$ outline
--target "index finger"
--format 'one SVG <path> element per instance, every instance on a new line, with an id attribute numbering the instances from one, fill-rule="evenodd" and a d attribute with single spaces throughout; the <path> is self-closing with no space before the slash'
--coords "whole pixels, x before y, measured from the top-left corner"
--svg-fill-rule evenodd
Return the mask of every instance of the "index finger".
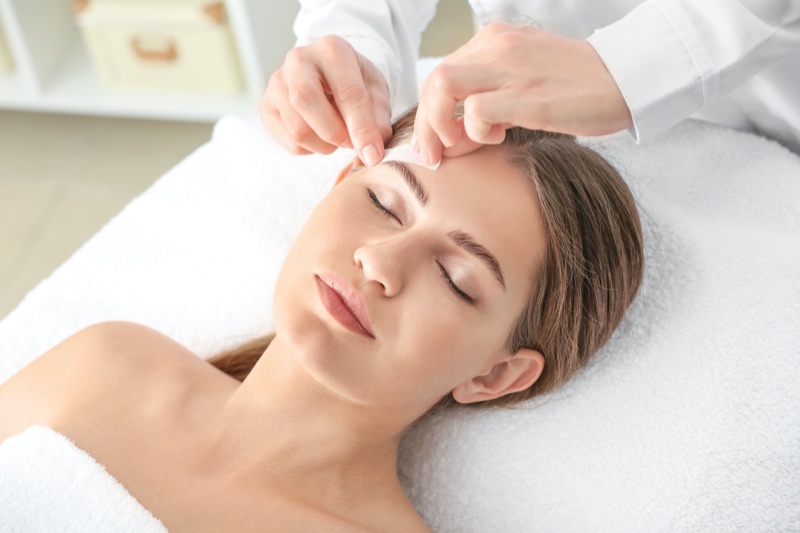
<path id="1" fill-rule="evenodd" d="M 327 143 L 337 146 L 345 146 L 349 141 L 349 135 L 336 107 L 328 98 L 318 72 L 307 69 L 303 69 L 295 72 L 287 72 L 287 95 L 289 103 L 294 109 L 312 129 L 315 135 Z"/>
<path id="2" fill-rule="evenodd" d="M 323 74 L 327 81 L 337 107 L 347 127 L 353 146 L 358 152 L 363 162 L 370 166 L 376 164 L 382 159 L 384 146 L 383 138 L 377 124 L 371 97 L 365 83 L 362 73 L 355 58 L 353 62 L 331 68 L 328 63 L 322 66 Z"/>

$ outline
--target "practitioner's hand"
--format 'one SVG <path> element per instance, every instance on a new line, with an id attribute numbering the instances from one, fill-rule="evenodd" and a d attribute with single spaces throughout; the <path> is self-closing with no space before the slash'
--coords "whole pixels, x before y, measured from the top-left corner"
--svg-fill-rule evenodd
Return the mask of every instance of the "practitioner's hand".
<path id="1" fill-rule="evenodd" d="M 340 37 L 330 35 L 307 46 L 298 47 L 289 51 L 282 67 L 271 76 L 260 106 L 261 120 L 277 141 L 294 154 L 322 153 L 328 154 L 340 147 L 355 148 L 363 162 L 374 165 L 383 158 L 384 143 L 391 135 L 391 115 L 388 86 L 382 74 L 371 62 L 356 52 L 350 44 Z"/>
<path id="2" fill-rule="evenodd" d="M 502 143 L 507 128 L 516 126 L 589 136 L 608 134 L 630 127 L 632 122 L 629 110 L 616 84 L 599 56 L 587 41 L 565 37 L 528 27 L 515 26 L 507 23 L 492 23 L 482 29 L 467 43 L 448 57 L 435 69 L 423 85 L 415 124 L 416 146 L 433 163 L 443 155 L 456 156 L 470 152 L 485 144 Z M 464 121 L 454 119 L 455 104 L 464 100 Z"/>

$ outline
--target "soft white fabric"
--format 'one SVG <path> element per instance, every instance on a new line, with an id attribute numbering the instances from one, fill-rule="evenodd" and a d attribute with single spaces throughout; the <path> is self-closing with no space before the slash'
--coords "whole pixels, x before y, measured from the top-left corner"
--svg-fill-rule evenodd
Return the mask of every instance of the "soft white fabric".
<path id="1" fill-rule="evenodd" d="M 330 34 L 336 34 L 345 38 L 360 53 L 374 64 L 384 76 L 389 87 L 393 116 L 397 115 L 418 100 L 417 92 L 416 65 L 419 55 L 422 31 L 434 16 L 437 0 L 422 1 L 416 0 L 371 0 L 367 2 L 355 0 L 300 0 L 301 7 L 293 27 L 297 38 L 296 46 L 306 45 Z"/>
<path id="2" fill-rule="evenodd" d="M 0 443 L 0 531 L 7 533 L 167 533 L 162 523 L 136 501 L 103 467 L 66 437 L 49 428 L 35 426 Z"/>
<path id="3" fill-rule="evenodd" d="M 422 423 L 403 443 L 400 463 L 404 483 L 413 502 L 436 532 L 561 532 L 800 531 L 800 221 L 800 158 L 769 140 L 691 120 L 653 141 L 636 146 L 625 133 L 602 141 L 601 148 L 625 173 L 642 208 L 646 239 L 647 271 L 641 292 L 620 330 L 588 366 L 557 392 L 514 410 L 450 412 Z M 36 289 L 0 325 L 0 381 L 64 337 L 94 322 L 111 319 L 133 320 L 155 327 L 203 356 L 270 329 L 272 287 L 283 253 L 315 201 L 323 196 L 349 155 L 292 157 L 270 141 L 257 122 L 228 117 L 217 123 L 212 141 L 187 158 L 136 200 Z"/>
<path id="4" fill-rule="evenodd" d="M 216 125 L 212 141 L 196 150 L 129 205 L 46 280 L 29 293 L 23 303 L 0 323 L 0 382 L 22 365 L 80 328 L 103 320 L 126 320 L 150 325 L 207 356 L 270 329 L 273 284 L 285 251 L 311 209 L 333 183 L 336 173 L 345 164 L 346 154 L 292 158 L 270 140 L 253 119 L 250 123 L 226 116 Z"/>
<path id="5" fill-rule="evenodd" d="M 744 130 L 760 132 L 785 144 L 800 154 L 800 24 L 800 0 L 579 0 L 561 3 L 550 0 L 469 0 L 480 22 L 503 21 L 532 26 L 576 38 L 588 39 L 610 70 L 632 113 L 634 125 L 630 133 L 637 139 L 651 139 L 688 116 Z M 304 0 L 294 28 L 300 44 L 307 44 L 327 34 L 340 34 L 379 68 L 389 82 L 393 111 L 396 115 L 418 99 L 414 67 L 423 30 L 432 17 L 437 0 Z"/>

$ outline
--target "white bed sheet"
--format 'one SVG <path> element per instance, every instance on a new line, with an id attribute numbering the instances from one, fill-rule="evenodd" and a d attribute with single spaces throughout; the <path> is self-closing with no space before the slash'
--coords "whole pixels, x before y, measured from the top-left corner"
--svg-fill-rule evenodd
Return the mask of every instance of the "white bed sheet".
<path id="1" fill-rule="evenodd" d="M 800 531 L 800 158 L 771 141 L 700 122 L 687 122 L 652 142 L 635 147 L 624 134 L 594 143 L 618 165 L 632 186 L 644 215 L 647 269 L 641 293 L 619 331 L 584 371 L 555 393 L 512 410 L 452 411 L 425 421 L 402 443 L 401 466 L 406 492 L 435 531 L 602 531 Z M 213 139 L 157 181 L 39 286 L 0 325 L 0 382 L 64 337 L 94 322 L 113 319 L 141 322 L 164 332 L 203 356 L 270 329 L 272 287 L 283 253 L 315 202 L 325 194 L 348 155 L 291 157 L 275 146 L 255 120 L 226 117 L 215 126 Z"/>

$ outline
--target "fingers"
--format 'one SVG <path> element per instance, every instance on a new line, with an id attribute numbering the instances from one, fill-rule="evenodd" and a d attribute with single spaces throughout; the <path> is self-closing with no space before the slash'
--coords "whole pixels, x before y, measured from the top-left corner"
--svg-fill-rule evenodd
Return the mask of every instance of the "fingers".
<path id="1" fill-rule="evenodd" d="M 291 49 L 282 67 L 272 75 L 260 106 L 261 120 L 276 140 L 293 153 L 331 153 L 339 147 L 355 148 L 362 160 L 371 165 L 378 163 L 383 156 L 384 142 L 391 134 L 388 86 L 377 68 L 358 54 L 344 39 L 330 35 L 308 46 Z"/>
<path id="2" fill-rule="evenodd" d="M 412 142 L 412 146 L 417 149 L 425 162 L 430 165 L 436 163 L 441 159 L 444 146 L 436 133 L 430 125 L 427 118 L 426 105 L 425 100 L 421 99 L 418 105 L 414 125 L 414 138 Z"/>
<path id="3" fill-rule="evenodd" d="M 456 103 L 438 101 L 438 104 L 446 109 L 445 113 L 450 123 L 447 127 L 456 131 L 448 134 L 449 138 L 446 143 L 440 136 L 438 127 L 434 127 L 431 108 L 436 103 L 435 97 L 420 103 L 415 123 L 415 134 L 419 150 L 428 163 L 436 163 L 442 156 L 453 157 L 467 154 L 487 144 L 501 144 L 505 138 L 505 130 L 513 125 L 513 121 L 521 118 L 518 106 L 519 99 L 507 91 L 500 90 L 478 93 L 465 97 L 463 109 L 463 116 L 458 120 L 455 115 Z M 429 104 L 430 100 L 434 100 L 434 104 Z M 436 120 L 444 120 L 443 116 Z"/>
<path id="4" fill-rule="evenodd" d="M 415 119 L 414 132 L 418 148 L 424 160 L 429 164 L 433 164 L 440 160 L 445 147 L 454 145 L 459 139 L 462 129 L 455 116 L 456 107 L 459 101 L 459 95 L 462 89 L 454 78 L 458 72 L 458 67 L 442 64 L 437 67 L 423 84 Z"/>
<path id="5" fill-rule="evenodd" d="M 289 142 L 293 143 L 299 148 L 294 150 L 294 153 L 304 153 L 298 150 L 303 150 L 307 153 L 314 153 L 329 154 L 335 151 L 338 147 L 338 145 L 327 142 L 321 139 L 304 117 L 299 114 L 292 106 L 284 106 L 280 111 L 280 116 Z"/>
<path id="6" fill-rule="evenodd" d="M 431 163 L 438 161 L 443 153 L 451 154 L 472 145 L 461 141 L 464 131 L 464 125 L 457 119 L 455 114 L 458 103 L 470 95 L 495 89 L 498 79 L 491 69 L 483 67 L 484 59 L 475 55 L 474 47 L 463 47 L 435 69 L 423 85 L 415 123 L 415 130 L 421 154 Z M 472 140 L 478 140 L 485 137 L 492 128 L 492 124 L 482 125 L 476 122 L 468 124 L 470 131 L 475 130 L 476 136 L 471 136 Z M 460 144 L 457 150 L 448 150 Z"/>
<path id="7" fill-rule="evenodd" d="M 462 130 L 455 117 L 455 111 L 459 99 L 455 92 L 459 90 L 456 84 L 451 83 L 451 75 L 458 69 L 440 65 L 432 73 L 423 85 L 416 115 L 414 130 L 421 155 L 428 164 L 433 164 L 441 159 L 443 151 L 446 146 L 452 146 L 457 142 Z"/>
<path id="8" fill-rule="evenodd" d="M 298 57 L 303 52 L 289 51 L 285 65 L 272 75 L 260 106 L 260 118 L 275 140 L 293 154 L 305 154 L 315 152 L 328 154 L 336 150 L 341 143 L 347 139 L 346 129 L 334 109 L 332 104 L 325 96 L 321 83 L 308 76 L 306 69 L 296 63 L 304 59 Z M 325 117 L 317 120 L 317 116 Z"/>
<path id="9" fill-rule="evenodd" d="M 336 147 L 343 146 L 349 141 L 348 131 L 338 111 L 328 97 L 319 76 L 311 69 L 304 68 L 292 71 L 287 74 L 287 82 L 288 104 L 308 127 L 302 132 L 305 136 L 297 137 L 297 142 L 307 148 L 312 144 L 322 143 Z"/>
<path id="10" fill-rule="evenodd" d="M 361 159 L 369 166 L 376 164 L 382 159 L 384 145 L 382 133 L 378 126 L 373 99 L 367 87 L 358 57 L 352 48 L 348 48 L 353 60 L 336 64 L 332 61 L 321 64 L 323 77 L 329 85 L 335 102 L 339 112 L 344 121 L 350 139 Z M 387 90 L 386 106 L 388 109 L 388 88 Z M 343 52 L 337 49 L 337 53 Z"/>
<path id="11" fill-rule="evenodd" d="M 444 148 L 443 157 L 458 157 L 472 152 L 484 146 L 484 144 L 479 142 L 474 141 L 465 134 L 460 136 L 457 142 L 453 146 Z"/>
<path id="12" fill-rule="evenodd" d="M 465 99 L 464 104 L 463 126 L 466 134 L 471 140 L 484 144 L 498 144 L 504 141 L 506 124 L 511 125 L 515 119 L 519 119 L 520 113 L 518 102 L 506 91 L 501 90 L 471 95 Z"/>
<path id="13" fill-rule="evenodd" d="M 466 90 L 469 80 L 463 79 L 463 69 L 443 64 L 436 68 L 425 84 L 425 114 L 426 122 L 445 146 L 452 146 L 457 141 L 461 129 L 456 122 L 455 115 L 456 105 L 462 97 L 462 93 Z"/>
<path id="14" fill-rule="evenodd" d="M 362 69 L 370 96 L 373 112 L 383 146 L 388 142 L 392 135 L 391 116 L 391 107 L 390 103 L 388 85 L 380 72 L 371 64 L 362 64 Z M 360 56 L 361 63 L 367 63 L 369 62 Z"/>
<path id="15" fill-rule="evenodd" d="M 490 129 L 487 135 L 480 141 L 474 140 L 463 130 L 458 140 L 453 146 L 444 148 L 442 155 L 444 157 L 458 157 L 472 152 L 488 144 L 499 144 L 503 142 L 505 138 L 505 131 L 508 125 L 502 124 L 494 124 Z M 463 122 L 459 121 L 462 126 L 463 129 Z"/>
<path id="16" fill-rule="evenodd" d="M 419 151 L 428 163 L 432 164 L 444 157 L 456 157 L 468 154 L 488 144 L 499 144 L 504 141 L 506 129 L 512 125 L 506 123 L 494 124 L 488 124 L 479 120 L 467 120 L 466 115 L 464 119 L 455 121 L 460 133 L 456 136 L 456 141 L 449 146 L 435 145 L 433 151 L 429 153 L 430 148 L 420 148 L 420 142 L 415 136 L 412 141 L 412 148 Z M 480 129 L 476 131 L 472 123 L 477 123 Z M 437 140 L 434 135 L 433 142 Z M 428 146 L 432 145 L 430 139 Z M 420 120 L 425 120 L 423 116 Z M 424 127 L 419 130 L 424 131 Z"/>
<path id="17" fill-rule="evenodd" d="M 273 82 L 274 74 L 259 107 L 259 114 L 262 122 L 270 133 L 275 141 L 285 148 L 291 153 L 298 155 L 309 154 L 309 151 L 298 144 L 291 136 L 288 132 L 286 127 L 280 109 L 288 109 L 288 103 L 283 102 L 284 99 L 280 91 L 276 89 L 278 82 Z"/>

